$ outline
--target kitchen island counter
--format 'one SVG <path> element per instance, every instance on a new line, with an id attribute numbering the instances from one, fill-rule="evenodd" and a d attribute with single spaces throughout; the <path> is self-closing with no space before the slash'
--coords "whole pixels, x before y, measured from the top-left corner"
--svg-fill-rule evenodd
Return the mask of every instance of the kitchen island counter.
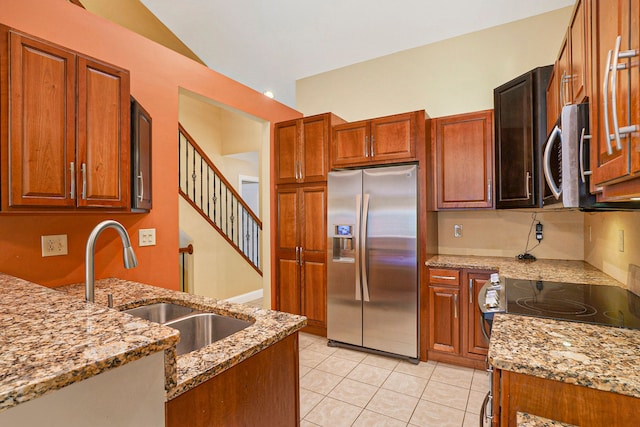
<path id="1" fill-rule="evenodd" d="M 96 280 L 95 297 L 96 304 L 107 306 L 109 292 L 113 297 L 114 308 L 118 311 L 159 302 L 173 302 L 200 310 L 233 317 L 252 322 L 251 326 L 228 337 L 195 351 L 176 357 L 177 381 L 167 388 L 167 400 L 172 399 L 190 390 L 296 332 L 306 325 L 306 317 L 261 308 L 227 302 L 210 298 L 156 287 L 140 283 L 113 278 Z M 84 298 L 85 284 L 76 284 L 55 289 L 78 298 Z"/>
<path id="2" fill-rule="evenodd" d="M 176 383 L 175 350 L 179 335 L 176 330 L 156 324 L 151 324 L 96 304 L 92 304 L 36 284 L 0 273 L 0 367 L 0 412 L 4 411 L 54 391 L 158 352 L 165 351 L 165 377 L 169 383 Z"/>

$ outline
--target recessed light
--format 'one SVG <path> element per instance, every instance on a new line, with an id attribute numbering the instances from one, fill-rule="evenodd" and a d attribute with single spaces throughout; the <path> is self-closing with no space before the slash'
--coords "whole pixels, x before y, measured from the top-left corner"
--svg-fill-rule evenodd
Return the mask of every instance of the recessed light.
<path id="1" fill-rule="evenodd" d="M 275 96 L 273 92 L 269 90 L 267 90 L 262 93 L 269 98 L 274 99 Z"/>
<path id="2" fill-rule="evenodd" d="M 629 199 L 632 201 L 640 201 L 640 197 L 633 197 Z"/>

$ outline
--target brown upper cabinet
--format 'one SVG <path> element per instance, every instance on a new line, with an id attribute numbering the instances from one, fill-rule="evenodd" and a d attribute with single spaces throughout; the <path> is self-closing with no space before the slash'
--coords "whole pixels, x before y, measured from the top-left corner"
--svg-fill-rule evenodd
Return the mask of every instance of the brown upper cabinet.
<path id="1" fill-rule="evenodd" d="M 589 19 L 588 10 L 588 0 L 578 0 L 575 5 L 567 31 L 561 45 L 547 89 L 547 134 L 551 131 L 560 115 L 562 106 L 584 102 L 589 96 L 589 86 L 588 81 L 589 69 L 587 65 L 588 37 L 587 32 Z"/>
<path id="2" fill-rule="evenodd" d="M 639 97 L 640 87 L 638 52 L 640 45 L 639 23 L 640 17 L 640 8 L 638 0 L 612 0 L 607 2 L 591 0 L 592 28 L 592 98 L 590 116 L 592 138 L 590 147 L 593 191 L 598 191 L 600 186 L 612 184 L 637 177 L 640 170 L 640 101 Z M 631 187 L 626 186 L 627 195 L 634 192 Z M 617 195 L 623 198 L 626 192 Z"/>
<path id="3" fill-rule="evenodd" d="M 2 65 L 4 86 L 2 104 L 10 107 L 2 113 L 2 126 L 9 131 L 2 134 L 2 210 L 28 210 L 41 207 L 59 209 L 94 207 L 125 209 L 129 207 L 130 159 L 129 75 L 127 71 L 92 59 L 66 49 L 2 27 L 1 31 L 3 55 Z"/>
<path id="4" fill-rule="evenodd" d="M 424 135 L 418 135 L 419 130 L 424 128 L 416 124 L 425 120 L 425 114 L 425 110 L 400 114 L 362 121 L 342 124 L 333 127 L 333 133 L 331 155 L 331 169 L 358 166 L 416 161 L 416 144 L 418 140 L 424 143 Z"/>
<path id="5" fill-rule="evenodd" d="M 317 115 L 275 124 L 276 184 L 326 182 L 329 168 L 329 151 L 332 124 L 345 123 L 342 119 L 330 113 Z"/>
<path id="6" fill-rule="evenodd" d="M 150 115 L 135 99 L 131 98 L 131 157 L 132 161 L 131 166 L 132 175 L 131 176 L 132 188 L 131 209 L 138 211 L 150 211 L 152 207 L 152 188 L 151 184 L 152 170 L 151 152 L 152 148 L 152 120 Z"/>
<path id="7" fill-rule="evenodd" d="M 487 208 L 493 208 L 493 109 L 478 112 L 435 118 L 432 122 L 432 152 L 434 153 L 435 189 L 438 209 Z"/>

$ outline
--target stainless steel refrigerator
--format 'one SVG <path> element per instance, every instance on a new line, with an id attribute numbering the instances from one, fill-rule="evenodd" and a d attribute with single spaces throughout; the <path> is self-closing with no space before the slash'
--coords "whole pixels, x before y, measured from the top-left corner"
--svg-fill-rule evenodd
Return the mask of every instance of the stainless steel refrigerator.
<path id="1" fill-rule="evenodd" d="M 406 165 L 331 172 L 328 179 L 328 264 L 327 336 L 331 345 L 344 345 L 399 355 L 417 361 L 419 356 L 418 341 L 418 224 L 418 166 Z"/>

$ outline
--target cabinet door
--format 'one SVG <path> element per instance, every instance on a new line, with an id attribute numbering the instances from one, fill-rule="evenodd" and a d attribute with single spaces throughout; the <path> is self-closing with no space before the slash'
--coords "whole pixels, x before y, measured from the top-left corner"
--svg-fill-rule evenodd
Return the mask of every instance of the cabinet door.
<path id="1" fill-rule="evenodd" d="M 314 331 L 326 334 L 326 274 L 327 269 L 326 260 L 326 244 L 327 240 L 326 219 L 326 205 L 327 199 L 326 186 L 300 187 L 301 208 L 302 220 L 300 226 L 301 261 L 302 267 L 301 289 L 302 297 L 302 314 L 308 317 L 308 323 L 310 327 L 319 328 Z"/>
<path id="2" fill-rule="evenodd" d="M 451 287 L 429 286 L 429 349 L 456 354 L 460 354 L 460 324 L 459 289 L 455 287 Z"/>
<path id="3" fill-rule="evenodd" d="M 560 105 L 561 107 L 572 103 L 572 89 L 571 80 L 570 57 L 570 53 L 569 34 L 567 34 L 563 40 L 556 64 L 558 73 L 560 87 L 559 89 Z"/>
<path id="4" fill-rule="evenodd" d="M 126 71 L 79 56 L 78 61 L 77 91 L 78 95 L 77 136 L 77 159 L 78 163 L 77 174 L 77 181 L 80 185 L 77 205 L 84 207 L 100 206 L 118 208 L 130 207 L 129 191 L 130 173 L 130 141 L 130 119 L 129 76 Z"/>
<path id="5" fill-rule="evenodd" d="M 629 80 L 629 67 L 637 69 L 637 59 L 632 58 L 636 63 L 632 63 L 630 59 L 620 59 L 618 64 L 626 64 L 624 69 L 614 70 L 612 64 L 607 71 L 607 63 L 613 55 L 617 37 L 622 35 L 620 51 L 639 48 L 636 39 L 630 47 L 629 9 L 630 5 L 629 0 L 614 0 L 607 2 L 591 1 L 592 17 L 592 64 L 592 84 L 593 100 L 590 111 L 590 121 L 592 128 L 591 152 L 592 182 L 597 186 L 627 179 L 630 173 L 630 155 L 629 150 L 631 142 L 629 136 L 621 135 L 619 147 L 615 138 L 608 136 L 615 134 L 615 121 L 616 117 L 620 128 L 634 123 L 629 122 L 630 109 L 628 100 L 630 96 Z M 630 74 L 637 76 L 637 70 Z M 638 120 L 637 116 L 632 119 Z M 616 99 L 614 104 L 614 94 Z"/>
<path id="6" fill-rule="evenodd" d="M 439 118 L 434 120 L 435 161 L 437 205 L 438 209 L 463 208 L 491 208 L 493 204 L 492 193 L 493 167 L 493 110 L 479 112 Z"/>
<path id="7" fill-rule="evenodd" d="M 537 204 L 534 194 L 534 164 L 533 139 L 532 92 L 533 88 L 531 75 L 529 73 L 495 90 L 494 95 L 495 114 L 496 186 L 496 208 L 533 207 Z"/>
<path id="8" fill-rule="evenodd" d="M 314 116 L 302 119 L 302 142 L 300 151 L 302 155 L 300 166 L 301 170 L 301 180 L 306 183 L 315 182 L 322 182 L 327 180 L 328 169 L 329 165 L 328 153 L 329 149 L 329 115 L 325 114 L 326 115 Z"/>
<path id="9" fill-rule="evenodd" d="M 405 113 L 371 120 L 370 129 L 371 136 L 370 141 L 370 156 L 375 162 L 388 161 L 394 161 L 411 160 L 415 159 L 415 143 L 416 121 L 414 113 Z"/>
<path id="10" fill-rule="evenodd" d="M 298 148 L 299 130 L 298 120 L 276 123 L 274 133 L 276 171 L 276 184 L 295 183 L 297 180 L 299 172 L 298 159 L 299 156 L 297 152 Z"/>
<path id="11" fill-rule="evenodd" d="M 151 160 L 152 122 L 150 115 L 139 103 L 132 101 L 131 112 L 132 163 L 132 208 L 149 211 L 152 207 L 152 190 L 151 181 L 152 175 L 151 170 L 152 164 Z"/>
<path id="12" fill-rule="evenodd" d="M 583 102 L 587 96 L 587 73 L 588 69 L 586 59 L 587 34 L 586 32 L 587 16 L 585 2 L 589 0 L 578 0 L 576 4 L 569 28 L 570 52 L 570 71 L 571 101 L 575 104 Z"/>
<path id="13" fill-rule="evenodd" d="M 554 127 L 558 118 L 560 117 L 561 111 L 559 95 L 559 89 L 558 64 L 556 60 L 556 63 L 550 77 L 547 89 L 546 97 L 547 111 L 547 136 Z"/>
<path id="14" fill-rule="evenodd" d="M 331 152 L 332 160 L 332 168 L 366 164 L 369 159 L 369 122 L 365 121 L 335 125 L 332 131 L 332 148 Z"/>
<path id="15" fill-rule="evenodd" d="M 485 283 L 489 280 L 491 272 L 476 272 L 468 271 L 465 275 L 463 283 L 467 282 L 468 290 L 466 301 L 467 308 L 466 311 L 466 327 L 463 335 L 466 341 L 464 350 L 466 354 L 484 356 L 487 354 L 489 344 L 482 331 L 483 321 L 477 299 L 479 291 Z"/>
<path id="16" fill-rule="evenodd" d="M 3 160 L 3 166 L 9 161 L 9 182 L 2 192 L 10 198 L 2 204 L 10 206 L 36 206 L 75 207 L 75 191 L 71 169 L 75 161 L 75 56 L 72 52 L 38 41 L 18 33 L 10 32 L 11 51 L 10 64 L 10 125 L 9 156 Z"/>
<path id="17" fill-rule="evenodd" d="M 301 314 L 300 299 L 300 278 L 298 233 L 299 217 L 299 201 L 297 188 L 289 187 L 285 189 L 278 189 L 277 196 L 276 250 L 275 255 L 277 259 L 276 266 L 276 287 L 277 291 L 276 300 L 276 309 L 296 314 Z"/>

